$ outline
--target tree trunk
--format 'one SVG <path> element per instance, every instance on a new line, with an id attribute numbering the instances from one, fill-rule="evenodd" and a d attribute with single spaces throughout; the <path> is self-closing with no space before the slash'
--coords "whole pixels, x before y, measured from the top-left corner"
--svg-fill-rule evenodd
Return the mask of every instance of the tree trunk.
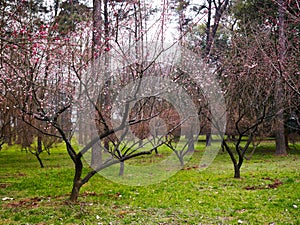
<path id="1" fill-rule="evenodd" d="M 42 139 L 41 135 L 38 135 L 37 142 L 37 149 L 35 153 L 35 155 L 39 162 L 41 168 L 44 168 L 44 165 L 41 158 L 40 159 L 40 154 L 41 154 L 43 150 L 42 147 Z"/>
<path id="2" fill-rule="evenodd" d="M 234 178 L 241 178 L 240 171 L 241 168 L 244 160 L 244 153 L 240 153 L 238 152 L 239 157 L 238 158 L 238 163 L 234 162 Z M 239 145 L 238 148 L 237 147 L 236 151 L 240 151 L 238 149 L 239 149 Z"/>
<path id="3" fill-rule="evenodd" d="M 276 121 L 276 128 L 275 132 L 276 146 L 275 154 L 278 155 L 287 155 L 286 144 L 284 132 L 284 126 L 283 113 L 279 113 L 281 114 L 277 116 Z"/>
<path id="4" fill-rule="evenodd" d="M 73 202 L 76 202 L 78 200 L 80 189 L 82 186 L 81 180 L 77 180 L 76 182 L 74 179 L 72 191 L 70 197 L 70 199 L 69 200 Z"/>
<path id="5" fill-rule="evenodd" d="M 240 176 L 240 166 L 238 165 L 234 165 L 234 178 L 238 178 L 239 180 Z"/>
<path id="6" fill-rule="evenodd" d="M 212 0 L 208 0 L 208 12 L 207 16 L 206 31 L 206 47 L 205 52 L 206 50 L 205 55 L 208 56 L 209 56 L 210 52 L 211 44 L 210 45 L 211 41 L 211 22 L 212 6 Z"/>
<path id="7" fill-rule="evenodd" d="M 224 138 L 223 141 L 222 145 L 225 149 L 229 155 L 233 164 L 234 168 L 234 178 L 240 178 L 240 169 L 243 162 L 243 158 L 240 158 L 239 156 L 239 164 L 237 161 L 234 154 L 227 144 Z"/>
<path id="8" fill-rule="evenodd" d="M 81 178 L 83 166 L 82 162 L 80 158 L 76 158 L 75 162 L 74 160 L 75 166 L 75 173 L 74 177 L 72 191 L 69 200 L 73 202 L 76 202 L 78 198 L 80 190 L 81 186 L 82 188 L 83 183 Z"/>
<path id="9" fill-rule="evenodd" d="M 183 156 L 179 156 L 180 164 L 183 168 L 184 165 L 184 161 Z"/>
<path id="10" fill-rule="evenodd" d="M 285 133 L 285 144 L 287 151 L 289 148 L 289 135 Z"/>
<path id="11" fill-rule="evenodd" d="M 41 135 L 38 135 L 37 142 L 37 153 L 39 154 L 43 151 L 42 146 L 42 139 Z"/>
<path id="12" fill-rule="evenodd" d="M 286 148 L 285 137 L 284 120 L 284 116 L 283 101 L 284 97 L 283 90 L 283 83 L 281 78 L 283 74 L 284 68 L 284 53 L 286 48 L 285 45 L 284 24 L 285 20 L 284 16 L 285 12 L 284 5 L 284 0 L 279 0 L 278 9 L 279 15 L 278 20 L 279 18 L 279 57 L 279 68 L 280 73 L 277 78 L 276 85 L 276 98 L 275 100 L 277 104 L 277 114 L 275 124 L 276 122 L 275 127 L 276 149 L 275 154 L 278 155 L 286 155 L 287 153 Z"/>
<path id="13" fill-rule="evenodd" d="M 10 124 L 8 127 L 7 125 L 7 133 L 9 134 L 7 139 L 7 143 L 10 147 L 13 143 L 12 139 L 13 141 L 13 138 L 14 134 L 15 136 L 15 131 L 13 134 L 12 129 Z"/>
<path id="14" fill-rule="evenodd" d="M 176 155 L 179 160 L 181 166 L 184 166 L 184 159 L 182 155 L 177 151 L 176 150 L 174 151 Z"/>
<path id="15" fill-rule="evenodd" d="M 106 137 L 103 142 L 104 142 L 104 149 L 105 151 L 109 151 L 109 142 Z"/>
<path id="16" fill-rule="evenodd" d="M 41 168 L 44 168 L 44 165 L 41 158 L 40 157 L 40 153 L 38 152 L 37 151 L 35 155 L 39 162 Z"/>
<path id="17" fill-rule="evenodd" d="M 211 143 L 212 137 L 210 133 L 207 133 L 206 136 L 206 146 L 211 146 Z"/>
<path id="18" fill-rule="evenodd" d="M 119 176 L 123 176 L 124 174 L 124 166 L 125 166 L 123 161 L 121 161 L 120 164 Z"/>
<path id="19" fill-rule="evenodd" d="M 102 0 L 93 0 L 93 48 L 93 58 L 95 57 L 95 53 L 98 57 L 98 53 L 99 49 L 96 49 L 101 46 L 101 38 L 102 22 L 103 24 L 101 13 L 102 3 L 101 5 Z"/>
<path id="20" fill-rule="evenodd" d="M 207 59 L 209 59 L 213 45 L 213 44 L 221 18 L 229 3 L 229 0 L 226 0 L 221 3 L 220 0 L 218 6 L 213 9 L 212 4 L 212 0 L 208 0 L 208 14 L 207 16 L 208 18 L 206 26 L 206 55 Z M 215 12 L 214 17 L 214 23 L 211 29 L 212 10 Z"/>
<path id="21" fill-rule="evenodd" d="M 189 152 L 193 153 L 195 149 L 194 146 L 194 140 L 191 136 L 191 138 L 189 138 L 188 143 L 188 152 Z"/>
<path id="22" fill-rule="evenodd" d="M 139 146 L 140 148 L 143 144 L 143 140 L 141 139 L 139 139 Z"/>
<path id="23" fill-rule="evenodd" d="M 98 143 L 96 143 L 92 148 L 91 164 L 92 169 L 93 168 L 95 168 L 100 165 L 101 165 L 102 161 L 102 150 Z"/>

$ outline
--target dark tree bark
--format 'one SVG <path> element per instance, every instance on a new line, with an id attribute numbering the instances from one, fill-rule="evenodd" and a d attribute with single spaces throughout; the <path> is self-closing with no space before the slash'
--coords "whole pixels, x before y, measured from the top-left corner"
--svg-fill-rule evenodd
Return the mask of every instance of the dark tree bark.
<path id="1" fill-rule="evenodd" d="M 222 146 L 223 146 L 229 155 L 233 164 L 234 170 L 234 178 L 238 178 L 239 179 L 241 177 L 240 172 L 241 167 L 243 163 L 243 154 L 238 150 L 239 145 L 236 145 L 236 149 L 238 154 L 238 162 L 233 152 L 227 144 L 224 138 L 223 142 Z"/>
<path id="2" fill-rule="evenodd" d="M 77 155 L 75 158 L 74 162 L 75 164 L 75 173 L 73 181 L 73 185 L 70 197 L 70 201 L 74 202 L 78 200 L 80 189 L 82 187 L 83 183 L 81 178 L 83 166 L 81 159 L 82 158 Z"/>
<path id="3" fill-rule="evenodd" d="M 80 180 L 74 180 L 73 182 L 73 186 L 72 191 L 70 197 L 70 201 L 72 202 L 76 202 L 78 200 L 80 189 L 82 186 L 82 184 Z"/>
<path id="4" fill-rule="evenodd" d="M 224 2 L 213 0 L 208 0 L 208 19 L 206 27 L 206 47 L 205 51 L 207 59 L 209 59 L 213 45 L 213 42 L 215 38 L 219 25 L 221 18 L 228 6 L 229 2 L 229 0 L 225 0 Z M 215 12 L 214 17 L 214 22 L 212 26 L 211 27 L 212 10 L 216 11 Z M 214 8 L 213 10 L 212 3 L 214 3 Z"/>
<path id="5" fill-rule="evenodd" d="M 278 9 L 279 29 L 279 51 L 278 49 L 279 57 L 279 72 L 282 73 L 277 75 L 276 88 L 276 98 L 277 112 L 275 124 L 276 149 L 275 154 L 278 155 L 285 155 L 287 154 L 285 137 L 284 118 L 284 111 L 283 102 L 284 100 L 282 74 L 284 70 L 284 54 L 286 48 L 285 45 L 285 36 L 284 32 L 285 20 L 285 13 L 284 0 L 279 0 L 278 3 Z"/>
<path id="6" fill-rule="evenodd" d="M 92 42 L 93 48 L 92 46 L 93 56 L 92 54 L 93 60 L 98 51 L 98 49 L 97 48 L 101 46 L 101 28 L 103 23 L 101 13 L 102 4 L 102 0 L 93 0 L 93 44 Z"/>
<path id="7" fill-rule="evenodd" d="M 211 146 L 211 144 L 212 138 L 211 133 L 207 133 L 206 136 L 206 146 Z"/>
<path id="8" fill-rule="evenodd" d="M 238 165 L 234 165 L 234 178 L 238 178 L 237 179 L 241 178 L 240 171 L 240 167 Z"/>
<path id="9" fill-rule="evenodd" d="M 211 30 L 210 32 L 211 26 L 211 22 L 212 6 L 212 0 L 208 0 L 208 11 L 206 27 L 206 44 L 205 55 L 208 56 L 210 52 L 211 44 Z"/>
<path id="10" fill-rule="evenodd" d="M 37 149 L 35 153 L 35 155 L 39 162 L 41 168 L 44 168 L 44 165 L 41 158 L 40 159 L 40 155 L 43 151 L 42 142 L 42 136 L 40 135 L 38 135 L 37 142 Z"/>
<path id="11" fill-rule="evenodd" d="M 41 160 L 40 155 L 41 154 L 37 153 L 35 155 L 39 163 L 41 168 L 44 168 L 44 165 L 42 159 Z"/>
<path id="12" fill-rule="evenodd" d="M 276 117 L 276 122 L 275 137 L 276 147 L 275 154 L 278 155 L 287 155 L 286 140 L 285 134 L 284 123 L 283 112 L 280 112 L 284 110 L 281 110 Z M 281 95 L 279 92 L 278 94 L 281 96 Z M 276 91 L 280 91 L 280 92 L 282 91 L 278 90 Z"/>

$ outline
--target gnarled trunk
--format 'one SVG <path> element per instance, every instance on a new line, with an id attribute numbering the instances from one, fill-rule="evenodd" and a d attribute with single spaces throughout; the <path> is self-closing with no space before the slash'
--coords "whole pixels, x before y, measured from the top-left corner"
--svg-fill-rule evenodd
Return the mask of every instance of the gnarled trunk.
<path id="1" fill-rule="evenodd" d="M 69 200 L 73 202 L 76 202 L 78 200 L 80 189 L 81 188 L 83 184 L 82 184 L 81 180 L 74 180 L 72 190 L 70 197 L 70 199 Z"/>
<path id="2" fill-rule="evenodd" d="M 69 200 L 73 202 L 77 201 L 77 200 L 79 196 L 80 189 L 84 183 L 83 182 L 81 178 L 83 166 L 81 159 L 81 158 L 78 157 L 74 162 L 75 164 L 75 173 L 74 177 L 72 191 Z"/>

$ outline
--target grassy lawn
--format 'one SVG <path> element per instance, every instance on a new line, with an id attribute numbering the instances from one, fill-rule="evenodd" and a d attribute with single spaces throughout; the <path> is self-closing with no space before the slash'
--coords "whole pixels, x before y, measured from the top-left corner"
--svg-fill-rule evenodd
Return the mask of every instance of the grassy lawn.
<path id="1" fill-rule="evenodd" d="M 50 156 L 46 154 L 41 155 L 46 168 L 41 169 L 33 155 L 23 152 L 16 146 L 5 148 L 0 152 L 0 204 L 1 208 L 0 217 L 0 224 L 158 224 L 300 224 L 300 147 L 290 150 L 289 155 L 285 157 L 277 157 L 273 155 L 274 147 L 272 142 L 264 142 L 256 151 L 251 160 L 245 162 L 242 168 L 242 179 L 234 179 L 232 166 L 229 156 L 225 153 L 220 152 L 212 164 L 204 171 L 198 171 L 200 159 L 203 151 L 204 143 L 199 143 L 197 150 L 188 164 L 174 176 L 167 180 L 154 185 L 144 186 L 128 186 L 114 183 L 97 174 L 82 189 L 78 203 L 71 205 L 66 200 L 71 189 L 73 174 L 73 166 L 62 146 L 53 149 Z M 13 198 L 4 201 L 5 197 Z"/>

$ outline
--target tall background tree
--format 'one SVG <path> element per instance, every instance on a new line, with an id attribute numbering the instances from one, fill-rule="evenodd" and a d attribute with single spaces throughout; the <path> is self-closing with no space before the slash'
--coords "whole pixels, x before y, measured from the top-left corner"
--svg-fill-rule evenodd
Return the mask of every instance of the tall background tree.
<path id="1" fill-rule="evenodd" d="M 287 153 L 285 142 L 285 134 L 284 125 L 286 118 L 290 115 L 292 111 L 298 111 L 298 106 L 292 106 L 291 102 L 298 102 L 296 94 L 299 83 L 298 75 L 299 67 L 299 57 L 294 57 L 299 55 L 299 49 L 296 45 L 300 38 L 295 36 L 299 31 L 299 26 L 297 22 L 300 18 L 294 15 L 300 12 L 296 2 L 290 1 L 261 1 L 255 1 L 237 2 L 233 9 L 233 14 L 238 20 L 238 28 L 243 36 L 252 36 L 256 41 L 260 50 L 263 54 L 263 57 L 267 59 L 267 63 L 272 65 L 273 75 L 273 79 L 277 80 L 275 87 L 277 91 L 274 98 L 277 103 L 277 110 L 274 122 L 274 132 L 276 140 L 276 149 L 275 153 L 279 155 L 286 155 Z M 269 36 L 265 37 L 266 33 Z"/>

